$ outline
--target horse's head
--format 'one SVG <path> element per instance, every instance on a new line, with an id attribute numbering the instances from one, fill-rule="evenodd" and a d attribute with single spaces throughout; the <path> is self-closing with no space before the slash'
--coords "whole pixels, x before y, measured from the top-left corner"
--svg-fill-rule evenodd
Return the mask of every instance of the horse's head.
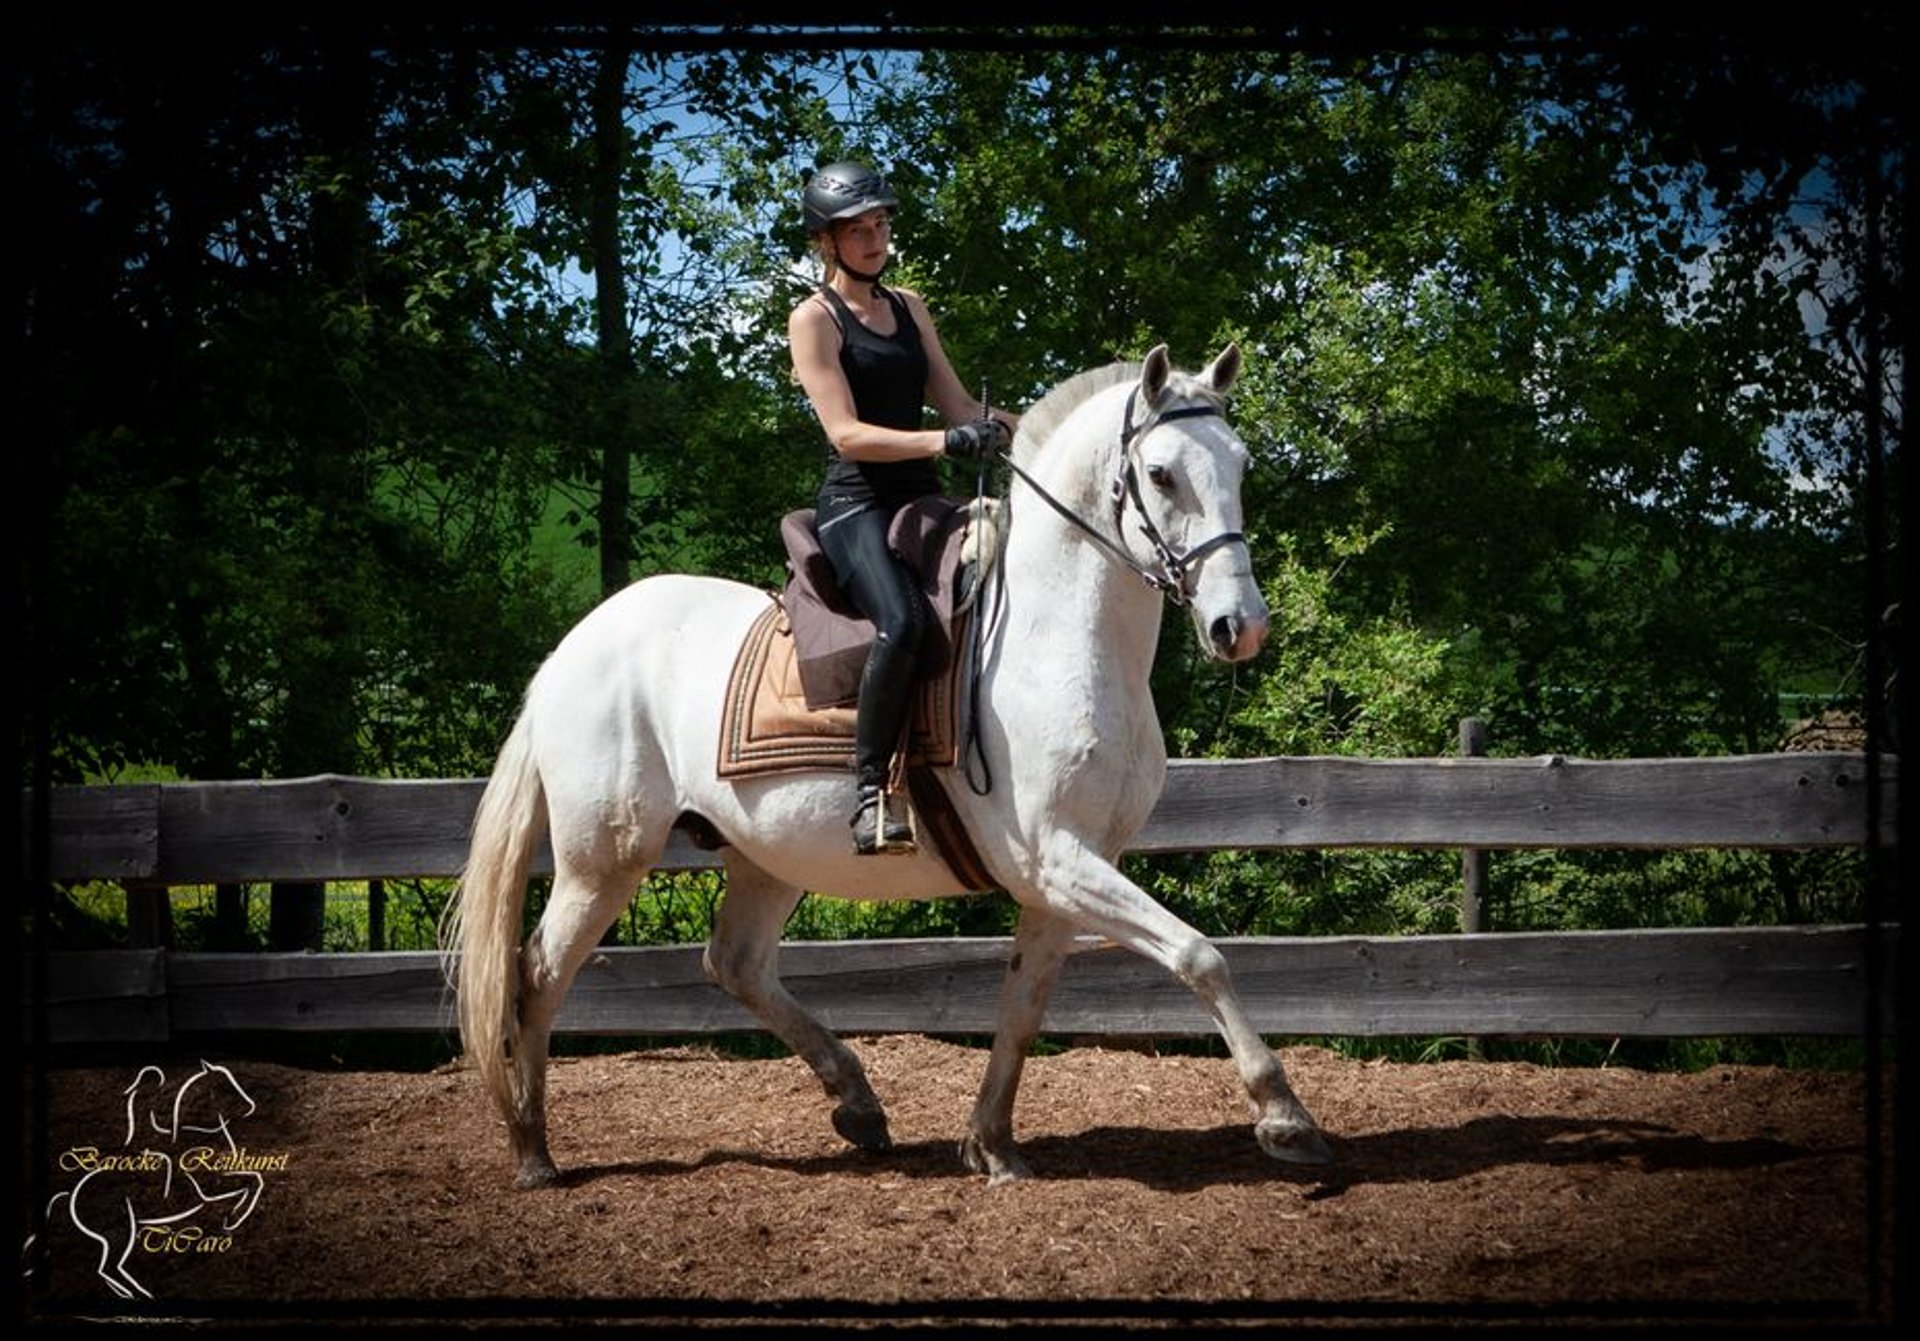
<path id="1" fill-rule="evenodd" d="M 202 1060 L 199 1070 L 183 1082 L 176 1094 L 173 1107 L 173 1131 L 177 1134 L 183 1132 L 212 1132 L 225 1130 L 230 1119 L 251 1116 L 258 1106 L 228 1067 Z"/>
<path id="2" fill-rule="evenodd" d="M 1241 370 L 1239 347 L 1230 343 L 1199 375 L 1174 372 L 1165 344 L 1150 351 L 1129 399 L 1123 434 L 1122 466 L 1114 503 L 1124 541 L 1144 566 L 1162 573 L 1168 597 L 1189 607 L 1200 645 L 1211 658 L 1238 662 L 1258 653 L 1269 632 L 1269 611 L 1252 571 L 1251 557 L 1242 532 L 1241 484 L 1249 461 L 1249 451 L 1225 418 L 1225 397 Z"/>

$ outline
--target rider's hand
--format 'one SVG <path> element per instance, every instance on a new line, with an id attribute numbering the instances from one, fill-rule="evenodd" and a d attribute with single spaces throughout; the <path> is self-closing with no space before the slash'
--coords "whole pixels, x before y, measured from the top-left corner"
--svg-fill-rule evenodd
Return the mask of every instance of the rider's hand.
<path id="1" fill-rule="evenodd" d="M 947 455 L 975 461 L 985 455 L 996 455 L 1004 452 L 1011 443 L 1011 434 L 1004 422 L 993 418 L 983 418 L 969 423 L 947 429 L 944 450 Z"/>

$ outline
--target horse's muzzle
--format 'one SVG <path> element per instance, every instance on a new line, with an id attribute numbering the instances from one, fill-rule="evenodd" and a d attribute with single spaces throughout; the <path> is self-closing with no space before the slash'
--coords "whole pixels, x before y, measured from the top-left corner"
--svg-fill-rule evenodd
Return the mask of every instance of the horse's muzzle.
<path id="1" fill-rule="evenodd" d="M 1270 625 L 1268 617 L 1264 613 L 1257 615 L 1223 615 L 1214 619 L 1208 628 L 1208 638 L 1211 650 L 1218 659 L 1237 662 L 1249 659 L 1258 653 L 1268 636 Z"/>

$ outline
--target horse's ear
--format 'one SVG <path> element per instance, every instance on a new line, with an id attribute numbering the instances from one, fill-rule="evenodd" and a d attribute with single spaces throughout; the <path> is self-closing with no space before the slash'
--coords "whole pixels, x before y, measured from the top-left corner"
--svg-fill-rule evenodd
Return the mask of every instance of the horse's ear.
<path id="1" fill-rule="evenodd" d="M 1145 404 L 1150 406 L 1157 402 L 1166 386 L 1171 370 L 1169 351 L 1167 345 L 1163 343 L 1154 347 L 1145 358 L 1141 375 L 1140 394 Z"/>
<path id="2" fill-rule="evenodd" d="M 1208 384 L 1218 393 L 1224 395 L 1238 379 L 1242 366 L 1241 354 L 1237 342 L 1230 342 L 1216 357 L 1202 375 L 1202 380 Z"/>

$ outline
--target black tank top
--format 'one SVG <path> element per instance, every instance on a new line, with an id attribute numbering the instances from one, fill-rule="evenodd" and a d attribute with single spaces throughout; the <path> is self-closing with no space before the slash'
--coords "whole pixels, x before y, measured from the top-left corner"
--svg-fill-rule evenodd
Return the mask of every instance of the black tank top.
<path id="1" fill-rule="evenodd" d="M 881 336 L 859 321 L 832 286 L 821 286 L 841 335 L 839 358 L 861 421 L 908 431 L 922 429 L 928 362 L 918 328 L 905 302 L 891 290 L 876 286 L 894 311 L 896 330 L 891 336 Z M 942 490 L 942 481 L 933 457 L 889 462 L 856 462 L 845 459 L 829 444 L 827 470 L 820 494 L 844 500 L 875 501 L 891 507 Z"/>

